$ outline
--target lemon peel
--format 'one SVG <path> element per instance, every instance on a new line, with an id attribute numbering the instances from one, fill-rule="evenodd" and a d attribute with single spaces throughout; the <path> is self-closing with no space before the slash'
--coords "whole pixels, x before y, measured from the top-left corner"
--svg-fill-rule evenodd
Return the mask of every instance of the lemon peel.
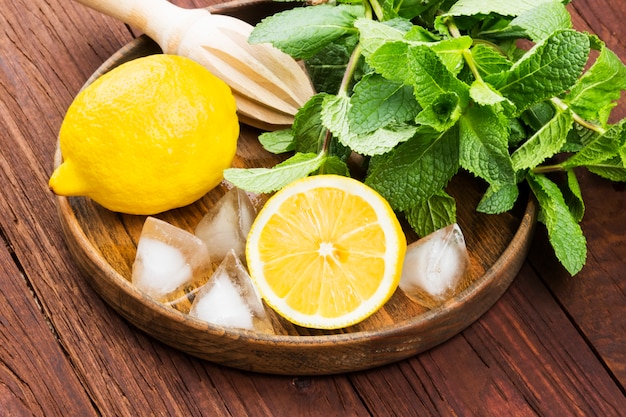
<path id="1" fill-rule="evenodd" d="M 158 54 L 140 58 L 125 63 L 105 74 L 78 94 L 68 109 L 59 132 L 59 144 L 63 160 L 50 177 L 49 186 L 55 194 L 67 196 L 87 196 L 108 209 L 122 213 L 151 215 L 193 203 L 221 182 L 224 169 L 230 167 L 235 154 L 239 129 L 235 100 L 229 87 L 205 68 L 190 59 L 178 56 Z"/>

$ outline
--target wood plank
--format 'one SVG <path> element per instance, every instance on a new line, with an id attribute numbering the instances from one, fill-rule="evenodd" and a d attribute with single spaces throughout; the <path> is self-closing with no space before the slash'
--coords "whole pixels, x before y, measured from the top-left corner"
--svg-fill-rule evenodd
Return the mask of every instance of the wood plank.
<path id="1" fill-rule="evenodd" d="M 387 372 L 370 371 L 356 374 L 351 378 L 374 415 L 431 416 L 447 415 L 586 416 L 591 415 L 618 416 L 626 403 L 624 396 L 602 364 L 549 292 L 530 268 L 526 266 L 501 300 L 477 322 L 458 336 L 422 355 L 389 367 Z"/>
<path id="2" fill-rule="evenodd" d="M 53 416 L 75 415 L 86 416 L 98 415 L 72 366 L 70 359 L 64 353 L 35 301 L 30 295 L 30 291 L 19 267 L 12 258 L 3 238 L 0 243 L 0 379 L 0 414 L 14 416 L 30 414 Z"/>
<path id="3" fill-rule="evenodd" d="M 544 279 L 565 310 L 624 388 L 626 384 L 626 351 L 624 337 L 626 333 L 626 272 L 624 268 L 624 259 L 626 259 L 626 191 L 623 185 L 617 185 L 581 170 L 579 174 L 584 201 L 586 202 L 586 213 L 581 226 L 587 239 L 588 253 L 586 267 L 573 278 L 564 270 L 552 254 L 542 226 L 538 228 L 536 242 L 529 255 L 532 265 Z"/>
<path id="4" fill-rule="evenodd" d="M 532 263 L 573 321 L 622 386 L 626 386 L 626 308 L 626 272 L 623 265 L 626 254 L 626 190 L 623 184 L 610 183 L 580 168 L 578 174 L 586 207 L 586 212 L 581 226 L 587 239 L 588 247 L 587 264 L 577 276 L 571 278 L 554 257 L 545 237 L 545 228 L 540 226 L 537 231 L 538 237 L 529 257 Z M 626 62 L 626 31 L 622 21 L 626 13 L 626 2 L 615 2 L 604 0 L 576 0 L 569 5 L 575 24 L 580 30 L 586 30 L 599 35 L 622 60 Z M 626 117 L 626 100 L 623 96 L 620 104 L 613 112 L 613 122 Z"/>

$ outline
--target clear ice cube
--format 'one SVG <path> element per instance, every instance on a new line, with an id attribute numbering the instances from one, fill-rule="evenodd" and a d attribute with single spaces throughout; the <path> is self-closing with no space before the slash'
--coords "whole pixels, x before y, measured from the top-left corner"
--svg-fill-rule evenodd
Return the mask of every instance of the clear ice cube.
<path id="1" fill-rule="evenodd" d="M 260 297 L 256 290 L 246 269 L 235 252 L 231 249 L 210 279 L 198 292 L 193 302 L 189 314 L 200 319 L 220 326 L 254 330 L 261 332 L 273 332 L 273 328 L 264 307 Z"/>
<path id="2" fill-rule="evenodd" d="M 450 298 L 463 289 L 469 284 L 468 268 L 469 264 L 469 258 L 463 234 L 457 223 L 438 230 L 408 246 L 406 254 L 399 286 L 404 293 L 418 303 L 427 307 L 432 308 Z"/>
<path id="3" fill-rule="evenodd" d="M 190 288 L 204 284 L 212 272 L 211 261 L 205 243 L 193 234 L 164 221 L 153 217 L 147 217 L 140 236 L 135 259 L 132 268 L 132 283 L 159 302 L 179 297 Z"/>
<path id="4" fill-rule="evenodd" d="M 240 259 L 244 259 L 246 241 L 249 230 L 256 215 L 256 211 L 250 199 L 245 191 L 235 187 L 228 191 L 209 211 L 201 220 L 196 227 L 195 234 L 204 241 L 214 262 L 218 262 L 223 259 L 232 248 Z"/>

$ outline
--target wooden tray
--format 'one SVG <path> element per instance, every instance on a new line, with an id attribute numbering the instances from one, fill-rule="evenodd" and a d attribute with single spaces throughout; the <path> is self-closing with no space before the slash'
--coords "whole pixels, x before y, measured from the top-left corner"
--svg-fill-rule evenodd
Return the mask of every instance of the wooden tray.
<path id="1" fill-rule="evenodd" d="M 272 319 L 277 331 L 274 335 L 215 326 L 186 315 L 150 299 L 134 287 L 129 280 L 137 243 L 145 217 L 119 214 L 106 210 L 87 198 L 75 197 L 57 197 L 58 212 L 70 252 L 92 286 L 108 304 L 135 326 L 164 343 L 195 356 L 231 367 L 267 373 L 293 375 L 330 374 L 360 370 L 398 361 L 424 351 L 447 340 L 474 322 L 498 300 L 513 280 L 526 256 L 536 220 L 536 205 L 531 198 L 519 198 L 523 202 L 510 213 L 495 216 L 477 214 L 475 208 L 484 189 L 473 177 L 460 175 L 453 180 L 447 191 L 457 198 L 458 221 L 464 233 L 471 259 L 471 274 L 476 280 L 464 291 L 438 308 L 427 310 L 412 302 L 399 290 L 381 310 L 360 324 L 338 331 L 319 331 L 295 327 L 273 315 Z M 235 167 L 270 166 L 278 162 L 278 158 L 264 151 L 258 143 L 258 130 L 242 125 Z M 187 207 L 163 213 L 157 217 L 190 231 L 207 211 L 228 189 L 221 184 L 199 201 Z M 233 15 L 254 24 L 261 18 L 287 6 L 283 3 L 271 3 L 264 1 L 229 2 L 209 9 L 213 12 Z M 159 46 L 143 35 L 126 45 L 103 64 L 84 85 L 121 63 L 147 55 L 161 53 Z M 57 146 L 55 168 L 63 158 Z"/>

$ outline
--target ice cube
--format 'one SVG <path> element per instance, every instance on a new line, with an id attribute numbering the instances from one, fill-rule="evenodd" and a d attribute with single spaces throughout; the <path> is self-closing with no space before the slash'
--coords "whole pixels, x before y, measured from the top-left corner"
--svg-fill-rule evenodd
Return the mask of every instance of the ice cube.
<path id="1" fill-rule="evenodd" d="M 233 188 L 226 193 L 209 211 L 201 220 L 196 227 L 195 234 L 204 241 L 214 262 L 220 262 L 232 248 L 236 255 L 244 259 L 246 239 L 251 226 L 257 212 L 246 192 L 238 188 Z"/>
<path id="2" fill-rule="evenodd" d="M 469 258 L 463 234 L 457 223 L 438 230 L 408 246 L 405 258 L 399 288 L 408 296 L 420 304 L 430 308 L 442 303 L 463 289 L 468 285 L 468 274 Z"/>
<path id="3" fill-rule="evenodd" d="M 204 284 L 210 274 L 212 269 L 209 255 L 205 243 L 193 234 L 166 222 L 153 217 L 147 217 L 139 239 L 135 260 L 132 267 L 132 282 L 140 289 L 152 297 L 160 301 L 165 301 L 171 298 L 177 298 L 190 288 Z"/>
<path id="4" fill-rule="evenodd" d="M 208 282 L 199 290 L 193 302 L 189 314 L 200 319 L 220 326 L 254 330 L 261 332 L 274 332 L 271 323 L 266 313 L 260 297 L 255 288 L 247 271 L 234 250 L 231 249 Z"/>

